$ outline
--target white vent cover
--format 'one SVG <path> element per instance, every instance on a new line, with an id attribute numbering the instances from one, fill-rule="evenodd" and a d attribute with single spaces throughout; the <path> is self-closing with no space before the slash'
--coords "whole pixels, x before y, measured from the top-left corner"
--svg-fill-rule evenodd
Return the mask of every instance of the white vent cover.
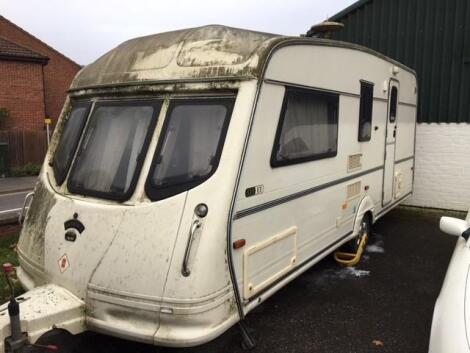
<path id="1" fill-rule="evenodd" d="M 362 168 L 362 154 L 356 154 L 352 155 L 349 155 L 348 160 L 348 172 L 350 172 L 358 170 Z"/>
<path id="2" fill-rule="evenodd" d="M 351 199 L 360 195 L 361 191 L 361 183 L 359 180 L 358 182 L 351 184 L 347 186 L 347 199 Z"/>

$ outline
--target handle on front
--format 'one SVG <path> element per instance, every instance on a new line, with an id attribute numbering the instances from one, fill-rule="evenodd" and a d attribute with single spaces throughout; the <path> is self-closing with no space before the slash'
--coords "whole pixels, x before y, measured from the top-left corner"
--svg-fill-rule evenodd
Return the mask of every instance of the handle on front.
<path id="1" fill-rule="evenodd" d="M 25 197 L 21 211 L 18 218 L 18 222 L 21 226 L 23 222 L 23 221 L 26 217 L 27 211 L 29 211 L 29 209 L 32 199 L 34 196 L 34 192 L 29 192 Z"/>
<path id="2" fill-rule="evenodd" d="M 192 245 L 194 237 L 194 235 L 199 228 L 201 227 L 202 223 L 198 220 L 196 219 L 192 225 L 190 231 L 189 237 L 184 256 L 182 268 L 182 274 L 184 277 L 188 277 L 190 275 L 190 271 L 188 267 L 188 264 Z"/>

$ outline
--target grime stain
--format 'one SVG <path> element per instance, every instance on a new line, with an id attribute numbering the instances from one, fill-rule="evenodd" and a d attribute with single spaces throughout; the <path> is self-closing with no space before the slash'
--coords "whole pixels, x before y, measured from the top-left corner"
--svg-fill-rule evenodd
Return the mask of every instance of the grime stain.
<path id="1" fill-rule="evenodd" d="M 264 61 L 259 59 L 267 57 L 264 52 L 269 51 L 273 44 L 281 38 L 288 38 L 283 36 L 216 25 L 201 27 L 163 33 L 132 39 L 123 43 L 80 71 L 72 85 L 72 90 L 91 86 L 117 84 L 127 82 L 198 79 L 203 78 L 228 77 L 234 77 L 239 79 L 243 77 L 256 78 Z"/>
<path id="2" fill-rule="evenodd" d="M 44 271 L 45 236 L 45 231 L 49 216 L 50 211 L 55 204 L 56 200 L 51 192 L 50 193 L 40 179 L 34 190 L 34 196 L 23 227 L 21 233 L 18 244 L 18 251 L 22 254 L 31 262 L 40 267 L 35 270 Z"/>

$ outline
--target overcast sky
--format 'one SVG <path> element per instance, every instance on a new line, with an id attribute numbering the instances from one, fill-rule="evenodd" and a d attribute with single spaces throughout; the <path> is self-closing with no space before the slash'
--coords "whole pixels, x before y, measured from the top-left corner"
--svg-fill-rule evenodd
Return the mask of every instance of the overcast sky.
<path id="1" fill-rule="evenodd" d="M 0 0 L 0 14 L 42 40 L 80 64 L 86 65 L 125 40 L 139 36 L 183 28 L 212 24 L 220 24 L 281 34 L 296 35 L 307 32 L 311 25 L 322 21 L 356 1 L 354 0 L 231 0 L 171 0 L 167 1 L 131 0 L 74 0 Z"/>

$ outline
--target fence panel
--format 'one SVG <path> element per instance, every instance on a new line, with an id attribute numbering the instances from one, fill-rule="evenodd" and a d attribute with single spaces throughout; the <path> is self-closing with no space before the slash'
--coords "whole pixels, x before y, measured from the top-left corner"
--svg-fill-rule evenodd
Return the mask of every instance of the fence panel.
<path id="1" fill-rule="evenodd" d="M 47 148 L 47 136 L 45 131 L 15 129 L 14 130 L 0 131 L 0 143 L 8 143 L 9 165 L 10 168 L 21 167 L 28 163 L 41 165 L 43 161 Z"/>

